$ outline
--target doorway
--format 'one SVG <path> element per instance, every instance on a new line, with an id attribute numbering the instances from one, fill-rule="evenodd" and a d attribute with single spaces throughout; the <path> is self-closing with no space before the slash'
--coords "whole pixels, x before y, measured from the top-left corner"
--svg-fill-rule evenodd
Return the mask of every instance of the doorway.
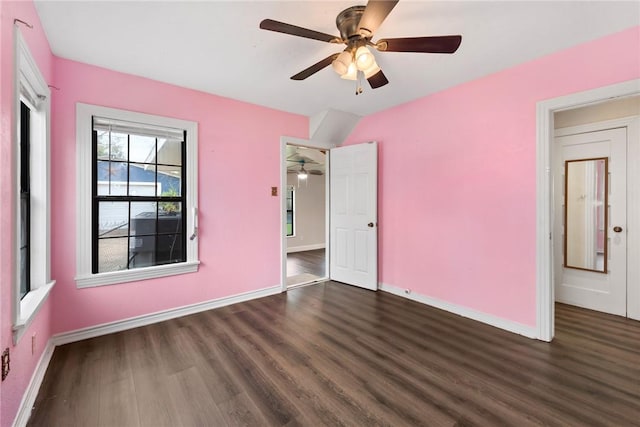
<path id="1" fill-rule="evenodd" d="M 560 122 L 558 112 L 585 113 L 587 110 L 579 111 L 582 107 L 597 109 L 612 101 L 628 99 L 640 95 L 640 79 L 625 82 L 539 102 L 537 106 L 537 217 L 536 269 L 537 321 L 538 338 L 545 341 L 552 341 L 554 333 L 554 322 L 555 284 L 558 273 L 557 264 L 558 240 L 564 244 L 562 233 L 558 234 L 554 227 L 557 210 L 564 208 L 555 204 L 554 189 L 558 181 L 564 183 L 563 176 L 557 176 L 557 154 L 554 149 L 555 127 L 573 126 L 569 124 L 554 126 L 554 122 Z M 626 155 L 627 169 L 627 185 L 626 198 L 631 212 L 640 212 L 640 119 L 636 116 L 606 120 L 606 129 L 626 128 L 629 136 Z M 637 262 L 628 262 L 626 270 L 627 281 L 626 304 L 627 316 L 634 319 L 640 319 L 640 267 Z M 626 220 L 627 260 L 637 260 L 640 255 L 640 220 L 637 215 L 628 214 Z M 601 124 L 588 130 L 588 125 L 578 133 L 584 133 L 601 129 Z M 618 226 L 609 222 L 609 233 L 617 233 L 612 228 Z"/>
<path id="2" fill-rule="evenodd" d="M 286 144 L 284 152 L 284 158 L 286 173 L 286 187 L 284 187 L 283 196 L 285 200 L 285 233 L 286 255 L 285 272 L 287 288 L 315 283 L 327 279 L 327 253 L 326 249 L 327 237 L 327 150 L 292 144 Z"/>

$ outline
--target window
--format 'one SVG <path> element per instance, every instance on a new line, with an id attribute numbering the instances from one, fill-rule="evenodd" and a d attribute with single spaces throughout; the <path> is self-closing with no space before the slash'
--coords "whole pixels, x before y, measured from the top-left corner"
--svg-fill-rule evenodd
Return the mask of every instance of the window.
<path id="1" fill-rule="evenodd" d="M 14 84 L 16 89 L 13 134 L 15 138 L 14 153 L 14 187 L 15 226 L 14 252 L 15 266 L 15 289 L 13 297 L 13 320 L 14 342 L 18 341 L 47 297 L 55 282 L 50 279 L 50 215 L 49 162 L 50 153 L 49 140 L 50 92 L 18 28 L 14 27 L 15 61 Z"/>
<path id="2" fill-rule="evenodd" d="M 20 157 L 19 166 L 20 174 L 19 195 L 20 199 L 19 206 L 20 211 L 19 220 L 19 243 L 18 256 L 20 260 L 19 281 L 19 293 L 21 301 L 31 289 L 30 271 L 31 261 L 30 236 L 31 224 L 30 220 L 31 198 L 29 189 L 30 185 L 30 118 L 31 110 L 22 100 L 20 103 L 19 127 L 20 137 L 19 141 L 20 151 Z"/>
<path id="3" fill-rule="evenodd" d="M 149 128 L 136 123 L 116 121 L 94 116 L 92 145 L 93 153 L 93 243 L 92 273 L 100 273 L 186 261 L 185 216 L 181 210 L 185 203 L 185 148 L 186 132 L 168 128 Z"/>
<path id="4" fill-rule="evenodd" d="M 77 104 L 78 164 L 78 232 L 77 286 L 82 287 L 112 284 L 197 271 L 198 266 L 196 233 L 197 179 L 197 124 L 192 122 L 83 104 Z"/>
<path id="5" fill-rule="evenodd" d="M 294 236 L 294 186 L 288 186 L 286 196 L 286 236 L 290 237 Z"/>

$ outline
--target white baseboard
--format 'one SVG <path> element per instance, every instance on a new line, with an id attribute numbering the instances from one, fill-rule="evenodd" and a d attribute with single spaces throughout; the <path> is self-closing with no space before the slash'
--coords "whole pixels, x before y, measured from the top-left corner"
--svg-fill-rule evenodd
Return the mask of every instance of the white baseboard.
<path id="1" fill-rule="evenodd" d="M 51 339 L 55 347 L 56 346 L 113 333 L 148 325 L 179 317 L 254 299 L 273 295 L 282 292 L 282 287 L 278 285 L 267 288 L 212 300 L 153 313 L 98 325 L 80 329 L 55 335 Z"/>
<path id="2" fill-rule="evenodd" d="M 530 326 L 498 317 L 466 307 L 412 292 L 407 294 L 404 289 L 383 283 L 379 283 L 378 288 L 383 291 L 437 308 L 483 323 L 514 333 L 530 338 L 537 338 L 537 330 L 535 326 Z"/>
<path id="3" fill-rule="evenodd" d="M 55 347 L 50 339 L 40 358 L 25 392 L 13 423 L 13 427 L 22 427 L 26 426 L 32 411 L 38 393 L 51 359 Z"/>
<path id="4" fill-rule="evenodd" d="M 319 249 L 323 249 L 327 246 L 323 243 L 318 244 L 308 245 L 301 246 L 287 247 L 287 253 L 306 251 Z"/>

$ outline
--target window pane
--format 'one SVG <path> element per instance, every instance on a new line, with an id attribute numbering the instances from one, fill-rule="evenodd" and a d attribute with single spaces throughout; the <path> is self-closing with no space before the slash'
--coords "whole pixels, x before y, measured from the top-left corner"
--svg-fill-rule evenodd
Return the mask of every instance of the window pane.
<path id="1" fill-rule="evenodd" d="M 158 233 L 178 233 L 182 232 L 181 202 L 159 202 L 158 229 Z"/>
<path id="2" fill-rule="evenodd" d="M 127 161 L 127 134 L 125 134 L 110 132 L 110 156 L 111 160 L 116 160 Z"/>
<path id="3" fill-rule="evenodd" d="M 165 164 L 169 165 L 182 166 L 182 146 L 183 142 L 182 140 L 170 139 L 158 138 L 158 164 Z"/>
<path id="4" fill-rule="evenodd" d="M 143 164 L 130 164 L 129 171 L 130 180 L 129 187 L 129 195 L 134 196 L 156 196 L 157 190 L 155 168 L 153 165 Z"/>
<path id="5" fill-rule="evenodd" d="M 293 234 L 293 224 L 290 224 L 288 223 L 286 228 L 287 236 L 292 236 Z"/>
<path id="6" fill-rule="evenodd" d="M 179 166 L 170 166 L 158 165 L 158 181 L 161 193 L 158 195 L 163 196 L 168 196 L 172 197 L 181 196 L 181 189 L 182 187 L 181 182 L 182 168 Z"/>
<path id="7" fill-rule="evenodd" d="M 128 173 L 126 163 L 119 162 L 97 161 L 97 177 L 98 175 L 97 192 L 98 195 L 126 195 L 127 187 Z"/>
<path id="8" fill-rule="evenodd" d="M 97 159 L 109 160 L 109 147 L 110 143 L 109 138 L 109 130 L 96 130 L 97 136 Z"/>
<path id="9" fill-rule="evenodd" d="M 130 156 L 129 161 L 143 163 L 155 163 L 156 151 L 156 139 L 148 136 L 130 135 Z"/>
<path id="10" fill-rule="evenodd" d="M 130 218 L 131 224 L 131 231 L 130 233 L 132 236 L 146 234 L 156 234 L 156 202 L 131 202 L 131 206 L 130 210 L 131 214 Z"/>
<path id="11" fill-rule="evenodd" d="M 29 248 L 27 247 L 25 248 L 21 248 L 19 252 L 20 260 L 20 298 L 24 297 L 28 293 L 30 289 L 29 276 L 29 264 L 28 260 L 29 254 Z"/>
<path id="12" fill-rule="evenodd" d="M 129 242 L 130 258 L 130 268 L 137 268 L 155 265 L 156 236 L 142 236 L 138 237 L 131 237 Z"/>
<path id="13" fill-rule="evenodd" d="M 20 200 L 20 236 L 19 247 L 22 248 L 29 246 L 29 240 L 28 242 L 29 234 L 28 235 L 29 227 L 29 194 L 22 194 Z"/>
<path id="14" fill-rule="evenodd" d="M 129 202 L 99 202 L 98 229 L 98 237 L 101 238 L 106 237 L 125 236 L 128 234 L 129 216 Z"/>
<path id="15" fill-rule="evenodd" d="M 156 264 L 163 264 L 184 261 L 182 251 L 182 240 L 183 238 L 181 234 L 177 234 L 173 235 L 158 235 L 158 247 L 156 255 Z"/>
<path id="16" fill-rule="evenodd" d="M 118 238 L 98 239 L 98 272 L 102 272 L 117 271 L 127 269 L 128 257 L 128 240 L 127 236 L 122 238 Z"/>

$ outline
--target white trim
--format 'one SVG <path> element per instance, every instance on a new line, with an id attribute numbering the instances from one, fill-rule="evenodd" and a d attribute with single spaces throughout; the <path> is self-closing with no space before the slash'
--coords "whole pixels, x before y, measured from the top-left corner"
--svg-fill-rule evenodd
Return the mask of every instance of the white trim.
<path id="1" fill-rule="evenodd" d="M 492 326 L 530 338 L 536 338 L 537 332 L 535 327 L 526 325 L 482 312 L 469 308 L 413 292 L 407 293 L 405 289 L 398 288 L 398 287 L 380 282 L 378 285 L 378 289 L 398 296 L 424 304 L 433 307 Z"/>
<path id="2" fill-rule="evenodd" d="M 273 295 L 281 293 L 281 290 L 279 285 L 275 285 L 270 287 L 202 302 L 143 315 L 89 327 L 54 335 L 51 339 L 54 345 L 57 346 L 113 333 L 127 330 L 197 313 L 238 303 Z"/>
<path id="3" fill-rule="evenodd" d="M 323 249 L 327 246 L 323 243 L 308 245 L 307 245 L 291 247 L 287 247 L 286 252 L 289 253 L 299 252 L 312 250 Z"/>
<path id="4" fill-rule="evenodd" d="M 552 341 L 554 334 L 554 302 L 552 230 L 553 207 L 552 176 L 551 170 L 552 160 L 551 149 L 554 136 L 553 114 L 555 112 L 598 103 L 616 98 L 631 96 L 640 94 L 640 78 L 629 81 L 595 89 L 538 102 L 536 108 L 537 129 L 536 142 L 536 293 L 537 320 L 536 320 L 537 338 L 544 341 Z"/>
<path id="5" fill-rule="evenodd" d="M 554 136 L 556 137 L 573 135 L 592 132 L 627 127 L 629 127 L 639 116 L 630 116 L 621 118 L 607 120 L 562 128 L 555 129 Z"/>
<path id="6" fill-rule="evenodd" d="M 77 170 L 76 234 L 76 283 L 78 288 L 109 285 L 198 271 L 198 237 L 192 240 L 187 237 L 187 260 L 183 263 L 105 273 L 93 274 L 91 266 L 92 246 L 92 233 L 86 230 L 92 230 L 90 209 L 92 180 L 91 175 L 92 116 L 96 116 L 185 130 L 187 131 L 186 152 L 187 205 L 183 207 L 183 215 L 187 215 L 187 228 L 182 232 L 186 235 L 186 230 L 193 230 L 197 219 L 194 215 L 186 214 L 198 206 L 198 159 L 197 155 L 198 143 L 198 123 L 174 118 L 147 114 L 80 103 L 76 103 L 76 166 Z"/>
<path id="7" fill-rule="evenodd" d="M 77 276 L 75 280 L 78 288 L 84 288 L 123 283 L 150 279 L 197 272 L 200 262 L 196 261 L 190 262 L 186 262 L 139 268 L 129 270 L 109 272 L 84 276 Z"/>
<path id="8" fill-rule="evenodd" d="M 15 321 L 13 326 L 14 338 L 14 343 L 17 343 L 28 328 L 43 304 L 46 300 L 56 282 L 55 281 L 51 281 L 26 294 L 24 298 L 20 302 L 20 308 L 19 312 L 20 316 Z"/>
<path id="9" fill-rule="evenodd" d="M 627 317 L 640 321 L 640 261 L 640 216 L 640 117 L 636 116 L 635 120 L 627 127 L 627 151 L 627 243 Z"/>
<path id="10" fill-rule="evenodd" d="M 22 427 L 26 426 L 29 419 L 39 391 L 54 351 L 55 347 L 51 340 L 49 340 L 38 362 L 23 396 L 16 415 L 12 425 L 14 427 Z"/>
<path id="11" fill-rule="evenodd" d="M 281 289 L 283 292 L 287 290 L 287 273 L 286 266 L 288 249 L 286 231 L 286 197 L 284 197 L 282 189 L 287 187 L 286 145 L 294 145 L 327 150 L 325 170 L 325 185 L 326 189 L 325 193 L 326 201 L 325 206 L 326 212 L 325 219 L 326 223 L 325 232 L 326 232 L 325 241 L 329 242 L 329 164 L 330 160 L 329 151 L 336 146 L 335 144 L 327 143 L 286 136 L 280 137 L 280 169 L 281 173 L 280 182 L 280 217 L 281 253 Z M 328 277 L 329 274 L 329 250 L 328 246 L 325 258 L 325 270 Z"/>
<path id="12" fill-rule="evenodd" d="M 50 90 L 36 63 L 18 26 L 14 24 L 14 74 L 13 78 L 14 116 L 11 125 L 12 144 L 14 148 L 14 154 L 11 159 L 14 176 L 12 186 L 14 219 L 12 225 L 11 244 L 14 255 L 14 267 L 11 280 L 12 284 L 12 316 L 13 344 L 17 343 L 48 296 L 51 288 L 55 282 L 51 280 L 50 271 L 51 224 L 50 217 L 50 139 L 51 96 Z M 30 232 L 31 240 L 29 248 L 31 261 L 30 274 L 30 290 L 21 300 L 20 295 L 20 240 L 20 191 L 19 193 L 21 151 L 19 145 L 20 131 L 17 124 L 21 115 L 20 110 L 21 97 L 30 108 L 30 167 L 31 209 Z M 33 243 L 37 235 L 38 245 Z"/>

